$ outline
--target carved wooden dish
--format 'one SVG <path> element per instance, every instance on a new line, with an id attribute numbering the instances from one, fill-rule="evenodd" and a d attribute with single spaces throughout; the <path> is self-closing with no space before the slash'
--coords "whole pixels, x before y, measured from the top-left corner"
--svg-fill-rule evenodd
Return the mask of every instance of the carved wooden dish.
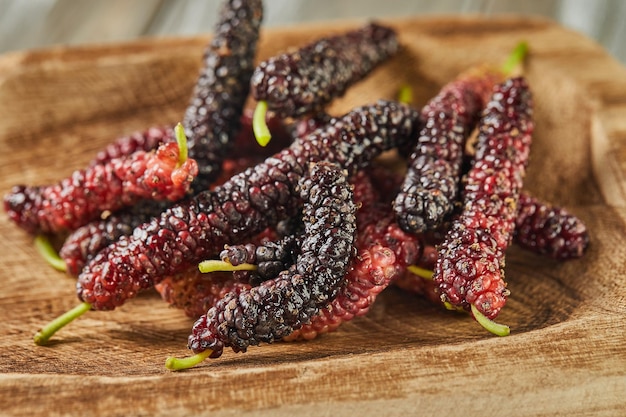
<path id="1" fill-rule="evenodd" d="M 272 415 L 417 415 L 450 415 L 515 416 L 578 415 L 622 415 L 626 407 L 626 241 L 626 70 L 592 41 L 548 21 L 521 17 L 436 17 L 389 21 L 399 30 L 403 50 L 331 107 L 336 114 L 380 98 L 394 98 L 400 84 L 411 84 L 416 107 L 425 103 L 442 85 L 467 68 L 483 62 L 499 63 L 517 42 L 525 40 L 531 45 L 526 74 L 535 95 L 537 126 L 525 188 L 537 197 L 566 207 L 586 221 L 591 233 L 591 247 L 582 259 L 559 264 L 513 247 L 507 256 L 507 277 L 512 295 L 497 321 L 511 325 L 511 336 L 501 338 L 490 335 L 466 315 L 449 312 L 393 287 L 385 291 L 368 314 L 315 341 L 254 347 L 245 354 L 227 353 L 186 372 L 172 373 L 163 368 L 166 357 L 187 355 L 186 341 L 192 322 L 151 291 L 113 312 L 90 312 L 60 331 L 46 348 L 33 345 L 32 336 L 39 327 L 76 304 L 74 280 L 50 268 L 36 252 L 31 238 L 0 215 L 0 272 L 3 284 L 0 293 L 0 409 L 4 415 Z M 81 167 L 104 145 L 119 136 L 151 126 L 180 122 L 196 77 L 206 37 L 175 39 L 150 39 L 121 45 L 50 49 L 0 56 L 0 190 L 3 195 L 15 184 L 43 184 L 53 182 Z M 264 31 L 259 59 L 323 35 L 361 25 L 356 21 Z"/>

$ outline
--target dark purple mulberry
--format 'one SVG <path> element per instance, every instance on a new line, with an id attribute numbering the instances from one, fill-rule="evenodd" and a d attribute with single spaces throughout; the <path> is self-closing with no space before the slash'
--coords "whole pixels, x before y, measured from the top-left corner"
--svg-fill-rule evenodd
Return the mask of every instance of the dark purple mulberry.
<path id="1" fill-rule="evenodd" d="M 505 303 L 508 292 L 504 278 L 504 252 L 512 240 L 518 201 L 529 153 L 533 127 L 531 94 L 524 78 L 514 78 L 496 86 L 491 100 L 484 111 L 479 126 L 479 133 L 475 159 L 465 179 L 463 194 L 463 212 L 453 223 L 440 248 L 434 276 L 443 300 L 455 306 L 467 309 L 472 305 L 485 316 L 491 319 L 496 317 Z"/>
<path id="2" fill-rule="evenodd" d="M 421 114 L 424 125 L 409 160 L 408 169 L 400 191 L 394 202 L 394 208 L 399 226 L 409 232 L 421 232 L 435 228 L 443 222 L 444 217 L 452 211 L 457 197 L 458 184 L 460 180 L 464 143 L 474 128 L 482 110 L 489 99 L 494 85 L 503 80 L 502 72 L 485 68 L 475 69 L 463 74 L 447 85 L 422 109 Z"/>
<path id="3" fill-rule="evenodd" d="M 267 101 L 268 109 L 283 117 L 295 117 L 311 112 L 319 112 L 333 99 L 342 95 L 348 87 L 364 77 L 376 66 L 395 53 L 398 48 L 398 41 L 395 32 L 387 27 L 372 23 L 362 28 L 340 35 L 321 39 L 303 47 L 295 52 L 282 54 L 261 63 L 253 73 L 251 85 L 251 92 L 256 101 Z"/>
<path id="4" fill-rule="evenodd" d="M 238 294 L 229 293 L 195 323 L 187 346 L 197 353 L 210 349 L 212 357 L 220 357 L 225 346 L 231 346 L 234 351 L 245 351 L 249 345 L 256 345 L 262 342 L 270 343 L 288 335 L 307 322 L 322 308 L 332 301 L 341 285 L 354 251 L 354 240 L 356 229 L 356 211 L 351 188 L 344 173 L 336 164 L 321 162 L 311 166 L 309 175 L 305 176 L 300 183 L 300 195 L 304 203 L 302 215 L 305 226 L 305 234 L 300 253 L 294 266 L 277 277 L 247 291 L 243 291 Z"/>
<path id="5" fill-rule="evenodd" d="M 232 273 L 237 279 L 249 282 L 253 285 L 275 277 L 282 271 L 287 269 L 295 263 L 297 256 L 300 252 L 301 240 L 301 236 L 292 234 L 275 241 L 266 242 L 259 245 L 251 244 L 244 244 L 228 246 L 220 253 L 221 260 L 236 266 L 246 263 L 256 265 L 256 269 L 252 271 L 236 271 Z"/>
<path id="6" fill-rule="evenodd" d="M 514 239 L 515 243 L 534 252 L 551 257 L 558 260 L 563 260 L 581 257 L 589 243 L 589 236 L 585 224 L 577 217 L 562 208 L 543 203 L 530 195 L 522 193 L 518 203 L 518 211 L 515 223 Z"/>
<path id="7" fill-rule="evenodd" d="M 199 163 L 199 175 L 193 186 L 195 191 L 206 190 L 219 174 L 222 160 L 232 146 L 233 139 L 240 128 L 240 120 L 249 91 L 260 27 L 263 15 L 262 0 L 228 0 L 222 5 L 212 40 L 205 51 L 203 59 L 204 63 L 185 114 L 183 123 L 189 142 L 189 155 Z"/>
<path id="8" fill-rule="evenodd" d="M 301 197 L 293 190 L 311 162 L 326 161 L 337 163 L 351 174 L 369 164 L 371 160 L 382 152 L 404 143 L 415 133 L 418 122 L 417 112 L 399 103 L 380 101 L 376 104 L 358 108 L 331 123 L 325 130 L 318 130 L 305 138 L 296 140 L 291 146 L 262 163 L 235 176 L 215 190 L 200 193 L 192 199 L 168 209 L 158 218 L 135 229 L 132 235 L 121 239 L 98 254 L 83 270 L 77 282 L 77 295 L 83 301 L 92 304 L 93 309 L 113 309 L 136 295 L 139 290 L 149 288 L 165 276 L 172 275 L 203 260 L 216 257 L 225 245 L 239 243 L 284 219 L 297 215 L 302 205 Z"/>

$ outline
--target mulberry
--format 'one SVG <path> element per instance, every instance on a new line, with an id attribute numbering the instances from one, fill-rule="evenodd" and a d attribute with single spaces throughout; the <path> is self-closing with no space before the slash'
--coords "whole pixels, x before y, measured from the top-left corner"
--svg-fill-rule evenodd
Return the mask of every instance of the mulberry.
<path id="1" fill-rule="evenodd" d="M 533 127 L 531 94 L 524 79 L 520 77 L 508 80 L 495 88 L 491 99 L 482 115 L 475 158 L 472 166 L 465 179 L 463 194 L 463 212 L 453 223 L 440 248 L 434 278 L 443 300 L 455 306 L 469 309 L 473 305 L 478 312 L 490 319 L 496 317 L 505 303 L 508 292 L 504 278 L 504 252 L 512 240 L 518 201 L 529 153 Z"/>
<path id="2" fill-rule="evenodd" d="M 233 140 L 240 128 L 240 119 L 249 91 L 260 27 L 263 15 L 262 0 L 227 0 L 221 7 L 213 38 L 205 51 L 203 59 L 204 63 L 185 114 L 183 122 L 189 141 L 189 156 L 198 161 L 199 175 L 193 186 L 195 192 L 206 190 L 219 174 L 222 160 L 231 148 Z"/>
<path id="3" fill-rule="evenodd" d="M 249 290 L 235 294 L 231 293 L 221 300 L 194 324 L 188 347 L 196 353 L 206 352 L 204 356 L 219 357 L 225 346 L 231 346 L 234 351 L 246 351 L 248 346 L 266 342 L 270 343 L 291 333 L 305 323 L 334 298 L 340 286 L 354 252 L 354 238 L 356 231 L 356 207 L 352 199 L 352 192 L 345 175 L 335 164 L 322 162 L 312 165 L 310 172 L 300 183 L 300 195 L 304 202 L 302 217 L 305 224 L 305 235 L 296 264 L 289 269 L 282 272 L 275 278 Z M 175 359 L 170 359 L 167 366 L 173 369 L 177 368 Z"/>

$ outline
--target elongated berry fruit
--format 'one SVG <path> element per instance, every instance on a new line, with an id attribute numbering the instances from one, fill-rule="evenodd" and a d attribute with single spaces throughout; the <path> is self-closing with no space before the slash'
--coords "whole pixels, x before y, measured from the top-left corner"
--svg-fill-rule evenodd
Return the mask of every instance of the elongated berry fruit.
<path id="1" fill-rule="evenodd" d="M 534 252 L 559 260 L 564 260 L 581 257 L 589 244 L 589 235 L 586 227 L 582 220 L 570 213 L 566 209 L 544 203 L 526 193 L 521 193 L 518 204 L 519 208 L 515 222 L 514 242 L 518 245 Z"/>
<path id="2" fill-rule="evenodd" d="M 421 236 L 402 231 L 396 223 L 390 204 L 369 206 L 366 210 L 376 211 L 379 215 L 368 215 L 364 217 L 371 220 L 369 224 L 362 224 L 359 228 L 357 240 L 357 256 L 353 258 L 351 265 L 344 279 L 345 283 L 339 291 L 337 296 L 326 308 L 322 309 L 306 324 L 283 339 L 290 341 L 302 339 L 310 340 L 320 334 L 336 330 L 341 324 L 368 312 L 380 293 L 403 274 L 408 266 L 417 263 L 421 256 L 423 245 Z"/>
<path id="3" fill-rule="evenodd" d="M 167 278 L 155 285 L 156 290 L 158 291 L 165 302 L 174 307 L 181 309 L 189 317 L 196 319 L 206 313 L 208 309 L 212 307 L 229 293 L 233 293 L 237 294 L 244 290 L 248 290 L 252 287 L 249 283 L 238 280 L 229 272 L 214 272 L 210 274 L 205 274 L 199 271 L 197 267 L 192 267 L 186 271 Z"/>
<path id="4" fill-rule="evenodd" d="M 326 105 L 335 98 L 343 95 L 347 88 L 372 71 L 374 67 L 395 53 L 398 48 L 398 41 L 395 33 L 392 29 L 375 23 L 371 23 L 359 29 L 341 35 L 320 39 L 293 52 L 279 55 L 261 63 L 254 72 L 251 83 L 251 93 L 257 101 L 267 102 L 267 108 L 282 117 L 296 117 L 311 112 L 321 112 Z"/>
<path id="5" fill-rule="evenodd" d="M 357 108 L 326 128 L 296 141 L 289 147 L 264 162 L 241 173 L 214 190 L 200 193 L 189 200 L 168 209 L 158 218 L 135 229 L 131 236 L 124 237 L 98 254 L 85 268 L 78 278 L 77 293 L 82 301 L 92 304 L 94 309 L 113 309 L 136 295 L 138 291 L 151 287 L 162 278 L 179 272 L 202 261 L 216 257 L 225 245 L 239 243 L 284 219 L 297 215 L 302 206 L 302 200 L 295 190 L 309 163 L 325 160 L 336 163 L 351 173 L 368 165 L 375 156 L 408 140 L 415 131 L 418 123 L 417 113 L 408 107 L 397 103 L 381 101 L 376 104 Z"/>
<path id="6" fill-rule="evenodd" d="M 435 228 L 443 222 L 444 217 L 452 211 L 457 197 L 458 184 L 460 180 L 464 143 L 474 128 L 482 109 L 490 97 L 494 85 L 503 80 L 503 73 L 485 68 L 470 70 L 445 86 L 441 90 L 420 112 L 424 125 L 409 160 L 408 169 L 400 191 L 393 203 L 399 225 L 408 232 L 421 232 Z"/>
<path id="7" fill-rule="evenodd" d="M 210 357 L 219 357 L 226 346 L 230 346 L 235 351 L 246 351 L 248 346 L 265 342 L 270 343 L 288 335 L 308 321 L 317 311 L 330 303 L 340 287 L 354 252 L 354 239 L 356 231 L 356 207 L 353 201 L 352 191 L 345 174 L 336 164 L 321 162 L 312 165 L 310 172 L 300 183 L 300 195 L 304 202 L 302 216 L 305 226 L 305 236 L 295 265 L 275 278 L 249 290 L 234 294 L 230 293 L 196 322 L 189 338 L 188 345 L 196 354 L 211 349 Z"/>
<path id="8" fill-rule="evenodd" d="M 183 123 L 189 142 L 189 156 L 198 161 L 199 175 L 193 186 L 195 191 L 206 190 L 219 174 L 222 160 L 231 149 L 233 140 L 240 128 L 240 118 L 250 90 L 250 80 L 255 67 L 254 62 L 260 27 L 263 15 L 262 0 L 226 0 L 222 5 L 212 39 L 204 52 L 203 65 L 186 111 Z"/>
<path id="9" fill-rule="evenodd" d="M 89 166 L 106 164 L 113 160 L 123 157 L 127 157 L 138 151 L 149 152 L 156 149 L 163 143 L 176 141 L 174 127 L 170 126 L 164 126 L 160 127 L 156 126 L 143 131 L 138 131 L 122 137 L 118 138 L 97 153 L 94 159 L 90 162 Z"/>
<path id="10" fill-rule="evenodd" d="M 524 78 L 514 78 L 496 86 L 491 100 L 484 111 L 479 126 L 479 132 L 474 161 L 464 181 L 463 198 L 463 210 L 458 219 L 454 221 L 440 248 L 434 278 L 443 300 L 455 306 L 469 310 L 471 305 L 490 320 L 496 317 L 505 303 L 508 292 L 504 278 L 504 252 L 512 240 L 518 201 L 529 153 L 533 128 L 531 93 Z"/>
<path id="11" fill-rule="evenodd" d="M 161 145 L 156 152 L 137 151 L 130 156 L 113 159 L 106 163 L 93 165 L 85 169 L 75 171 L 72 175 L 53 185 L 47 186 L 15 186 L 4 199 L 4 205 L 9 217 L 21 227 L 31 233 L 56 233 L 75 229 L 95 219 L 106 211 L 114 211 L 126 206 L 130 206 L 143 199 L 165 200 L 176 201 L 187 195 L 191 182 L 197 174 L 197 164 L 192 158 L 179 165 L 179 148 L 176 142 L 169 142 Z"/>
<path id="12" fill-rule="evenodd" d="M 92 221 L 70 233 L 65 240 L 59 252 L 60 257 L 66 266 L 66 272 L 73 276 L 77 276 L 88 261 L 92 259 L 100 251 L 123 236 L 130 235 L 134 229 L 140 225 L 161 214 L 172 203 L 168 201 L 143 200 L 134 205 L 111 214 L 105 218 Z"/>

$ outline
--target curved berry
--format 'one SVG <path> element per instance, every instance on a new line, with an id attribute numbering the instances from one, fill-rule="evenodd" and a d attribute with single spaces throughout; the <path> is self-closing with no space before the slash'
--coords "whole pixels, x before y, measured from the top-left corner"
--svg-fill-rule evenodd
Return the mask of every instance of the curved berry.
<path id="1" fill-rule="evenodd" d="M 279 276 L 247 291 L 243 291 L 238 294 L 231 293 L 221 300 L 194 324 L 188 347 L 196 353 L 211 350 L 210 357 L 219 357 L 226 346 L 230 346 L 235 351 L 246 351 L 248 346 L 265 342 L 270 343 L 288 335 L 301 326 L 334 298 L 340 286 L 354 252 L 354 238 L 356 230 L 356 207 L 352 199 L 352 192 L 345 175 L 335 164 L 321 162 L 312 165 L 310 172 L 300 183 L 300 194 L 304 202 L 302 217 L 305 224 L 305 236 L 295 265 L 288 270 L 281 272 Z"/>
<path id="2" fill-rule="evenodd" d="M 469 310 L 472 304 L 489 319 L 496 317 L 505 303 L 508 292 L 504 278 L 504 252 L 512 240 L 518 201 L 529 153 L 533 128 L 531 95 L 525 80 L 521 78 L 514 78 L 496 86 L 491 99 L 484 111 L 479 126 L 479 133 L 475 159 L 464 181 L 462 214 L 453 223 L 440 248 L 434 278 L 443 300 L 455 306 Z"/>
<path id="3" fill-rule="evenodd" d="M 92 304 L 94 309 L 112 309 L 133 297 L 141 290 L 151 287 L 162 278 L 179 272 L 203 260 L 216 257 L 225 245 L 239 243 L 284 219 L 297 215 L 302 206 L 302 200 L 295 190 L 309 163 L 325 160 L 336 163 L 351 173 L 369 164 L 371 160 L 382 152 L 407 141 L 415 131 L 418 120 L 416 112 L 406 106 L 391 102 L 381 101 L 375 104 L 355 109 L 324 129 L 297 140 L 289 147 L 264 162 L 237 175 L 216 189 L 200 193 L 189 200 L 168 209 L 157 218 L 135 229 L 131 236 L 125 237 L 98 254 L 83 270 L 77 282 L 77 294 L 81 300 Z"/>

